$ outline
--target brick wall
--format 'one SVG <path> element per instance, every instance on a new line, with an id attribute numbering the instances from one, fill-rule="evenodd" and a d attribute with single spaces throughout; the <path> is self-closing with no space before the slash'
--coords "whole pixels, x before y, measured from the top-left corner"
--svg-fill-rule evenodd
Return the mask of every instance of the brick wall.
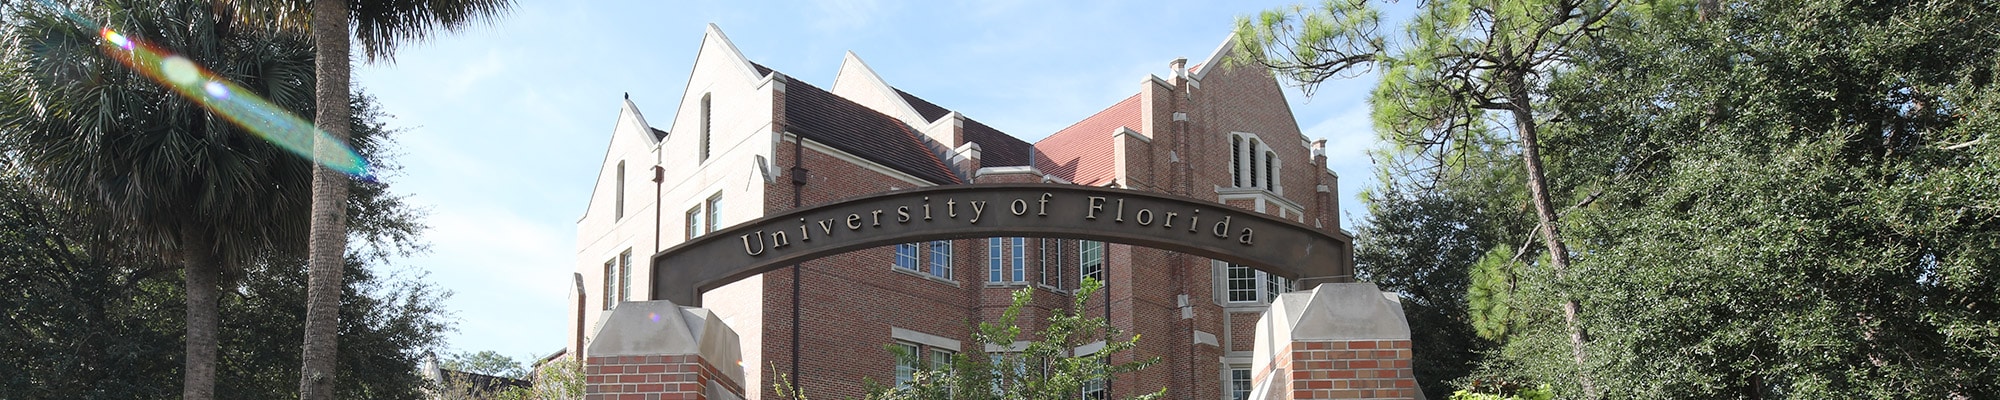
<path id="1" fill-rule="evenodd" d="M 1284 374 L 1289 377 L 1271 381 L 1273 385 L 1270 390 L 1290 393 L 1286 399 L 1412 399 L 1418 395 L 1412 373 L 1410 342 L 1406 340 L 1353 340 L 1349 341 L 1305 341 L 1295 342 L 1281 349 L 1271 366 L 1284 367 L 1278 370 L 1269 366 L 1255 373 L 1254 382 L 1264 382 L 1274 373 Z"/>
<path id="2" fill-rule="evenodd" d="M 586 398 L 590 400 L 708 400 L 709 387 L 718 385 L 720 389 L 741 397 L 744 389 L 697 355 L 659 355 L 655 356 L 624 356 L 590 357 L 586 360 Z"/>

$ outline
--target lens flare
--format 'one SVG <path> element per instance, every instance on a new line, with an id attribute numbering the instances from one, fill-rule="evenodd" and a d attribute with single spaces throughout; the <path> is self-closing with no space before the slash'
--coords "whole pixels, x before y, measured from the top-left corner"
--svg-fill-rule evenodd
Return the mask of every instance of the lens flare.
<path id="1" fill-rule="evenodd" d="M 104 42 L 106 53 L 132 69 L 206 108 L 212 113 L 234 123 L 247 131 L 288 151 L 331 169 L 365 181 L 374 181 L 370 165 L 357 153 L 303 119 L 197 64 L 188 58 L 164 50 L 106 27 L 102 27 L 48 0 L 39 0 L 41 4 L 88 28 L 95 28 Z"/>

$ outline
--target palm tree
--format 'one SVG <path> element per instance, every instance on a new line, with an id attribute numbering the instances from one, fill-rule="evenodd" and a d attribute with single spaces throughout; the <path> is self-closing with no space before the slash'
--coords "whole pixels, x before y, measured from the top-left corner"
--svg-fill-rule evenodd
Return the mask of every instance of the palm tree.
<path id="1" fill-rule="evenodd" d="M 350 95 L 350 23 L 369 60 L 389 60 L 400 43 L 427 38 L 439 30 L 455 31 L 476 22 L 490 20 L 511 8 L 511 0 L 310 0 L 310 34 L 316 46 L 316 126 L 337 142 L 317 146 L 345 145 L 351 114 L 347 101 Z M 346 176 L 324 167 L 314 169 L 309 258 L 309 285 L 301 385 L 301 400 L 322 400 L 330 398 L 334 387 L 338 316 L 346 235 Z"/>
<path id="2" fill-rule="evenodd" d="M 210 2 L 199 0 L 106 0 L 74 4 L 74 16 L 30 4 L 11 8 L 2 35 L 7 45 L 0 57 L 0 144 L 26 176 L 69 201 L 99 205 L 130 235 L 134 242 L 184 266 L 187 327 L 183 395 L 187 400 L 212 398 L 216 369 L 219 289 L 227 277 L 240 273 L 240 265 L 277 252 L 297 253 L 305 232 L 312 164 L 258 138 L 169 89 L 121 65 L 112 55 L 122 50 L 99 46 L 98 34 L 68 18 L 77 17 L 94 21 L 180 54 L 284 108 L 304 112 L 311 104 L 307 95 L 312 90 L 311 47 L 302 37 L 268 34 L 238 26 L 233 17 L 217 15 Z"/>

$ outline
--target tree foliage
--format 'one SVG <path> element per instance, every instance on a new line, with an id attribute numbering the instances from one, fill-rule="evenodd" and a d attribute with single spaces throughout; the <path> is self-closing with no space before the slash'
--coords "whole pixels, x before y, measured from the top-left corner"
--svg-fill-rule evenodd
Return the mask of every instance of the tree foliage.
<path id="1" fill-rule="evenodd" d="M 2000 279 L 2000 144 L 1990 137 L 2000 129 L 2000 91 L 1992 80 L 2000 60 L 2000 12 L 1981 2 L 1868 3 L 1796 1 L 1711 4 L 1688 2 L 1650 2 L 1626 15 L 1632 27 L 1588 49 L 1552 93 L 1553 107 L 1572 122 L 1550 137 L 1560 168 L 1602 189 L 1604 198 L 1569 220 L 1584 256 L 1568 289 L 1589 304 L 1592 332 L 1603 332 L 1591 350 L 1604 357 L 1591 365 L 1605 389 L 1642 397 L 1705 398 L 1724 396 L 1966 398 L 2000 392 Z M 1544 369 L 1547 338 L 1516 340 L 1523 371 L 1562 386 Z M 1547 290 L 1529 290 L 1524 296 L 1549 296 Z"/>

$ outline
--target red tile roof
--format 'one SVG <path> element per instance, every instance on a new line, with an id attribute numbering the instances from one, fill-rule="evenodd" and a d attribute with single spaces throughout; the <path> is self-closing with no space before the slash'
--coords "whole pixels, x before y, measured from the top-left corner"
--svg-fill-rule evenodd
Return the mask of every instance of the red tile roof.
<path id="1" fill-rule="evenodd" d="M 1040 157 L 1034 160 L 1035 166 L 1045 173 L 1066 179 L 1073 183 L 1094 186 L 1108 183 L 1115 178 L 1112 133 L 1115 129 L 1123 127 L 1138 131 L 1142 129 L 1139 94 L 1135 94 L 1034 144 L 1034 149 Z"/>

